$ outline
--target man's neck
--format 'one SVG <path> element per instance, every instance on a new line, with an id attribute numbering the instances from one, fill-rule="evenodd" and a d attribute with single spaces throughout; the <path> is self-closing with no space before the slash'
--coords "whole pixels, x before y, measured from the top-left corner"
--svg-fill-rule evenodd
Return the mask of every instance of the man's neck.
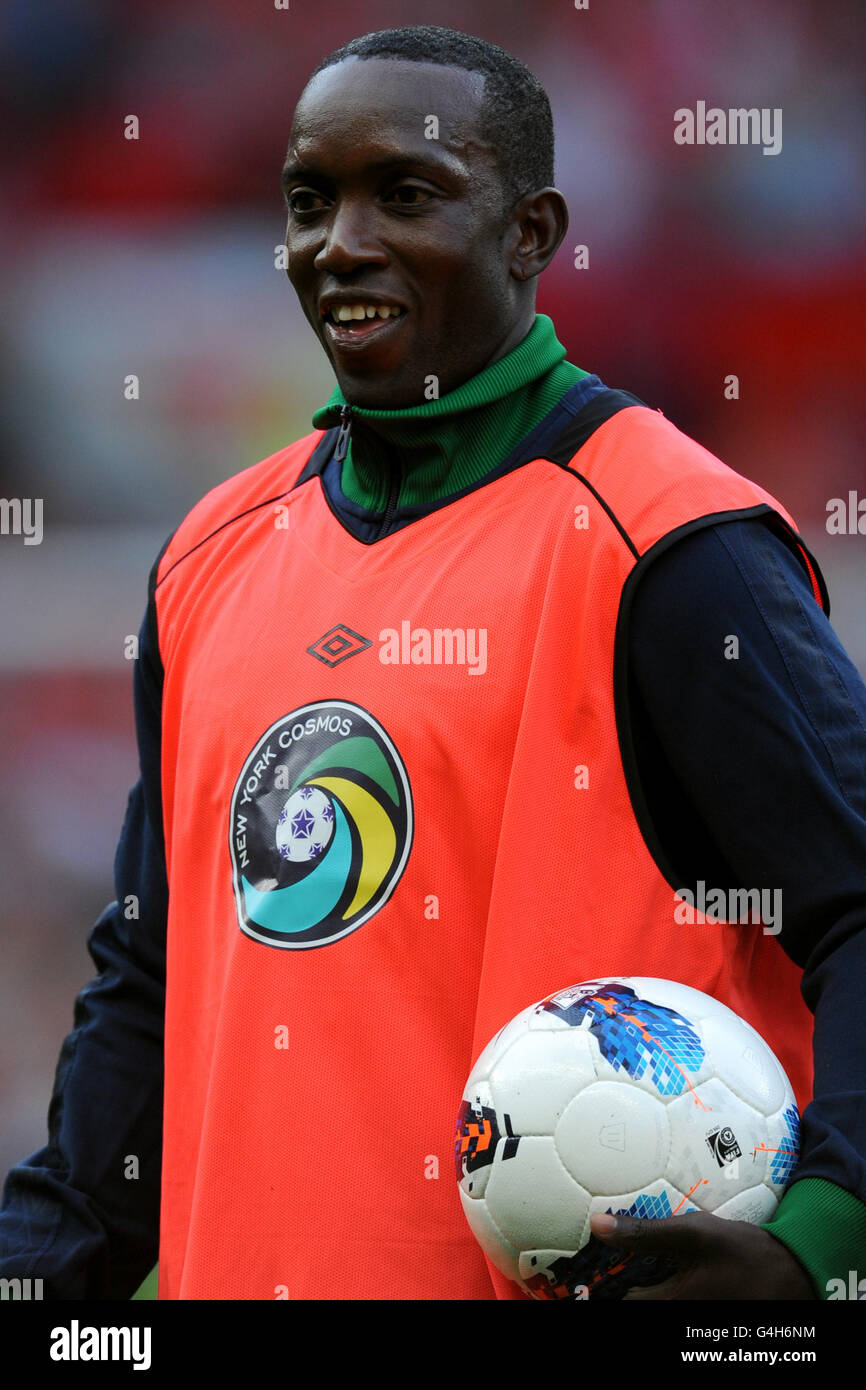
<path id="1" fill-rule="evenodd" d="M 361 426 L 351 431 L 340 481 L 346 497 L 371 511 L 382 511 L 397 489 L 397 506 L 414 505 L 447 496 L 473 483 L 498 464 L 555 405 L 568 388 L 586 374 L 565 360 L 565 349 L 558 341 L 550 318 L 537 314 L 529 331 L 514 348 L 495 357 L 486 367 L 451 392 L 413 407 L 385 411 L 352 406 L 350 418 Z M 345 401 L 338 387 L 327 403 L 313 417 L 313 425 L 323 429 L 338 423 Z"/>

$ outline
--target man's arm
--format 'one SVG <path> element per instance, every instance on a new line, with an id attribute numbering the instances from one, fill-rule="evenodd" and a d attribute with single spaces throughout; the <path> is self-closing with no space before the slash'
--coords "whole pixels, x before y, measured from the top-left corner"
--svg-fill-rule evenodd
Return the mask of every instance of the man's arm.
<path id="1" fill-rule="evenodd" d="M 163 1040 L 167 890 L 162 823 L 160 766 L 162 672 L 157 639 L 153 593 L 155 564 L 134 673 L 134 702 L 141 777 L 130 793 L 114 866 L 116 899 L 95 923 L 87 944 L 99 974 L 81 990 L 75 1002 L 74 1027 L 62 1046 L 48 1113 L 48 1144 L 9 1172 L 0 1211 L 0 1276 L 42 1278 L 44 1297 L 56 1299 L 129 1299 L 157 1260 L 162 1130 Z"/>
<path id="2" fill-rule="evenodd" d="M 866 1017 L 861 986 L 866 974 L 866 687 L 816 602 L 801 563 L 765 522 L 753 519 L 727 522 L 685 537 L 649 567 L 635 595 L 631 637 L 631 704 L 642 777 L 656 829 L 685 886 L 701 878 L 713 886 L 780 888 L 783 913 L 779 944 L 803 970 L 802 994 L 815 1016 L 815 1096 L 803 1114 L 800 1161 L 769 1230 L 793 1252 L 808 1272 L 818 1296 L 825 1296 L 827 1279 L 863 1266 L 866 1255 Z M 724 659 L 728 636 L 739 638 L 738 659 Z"/>

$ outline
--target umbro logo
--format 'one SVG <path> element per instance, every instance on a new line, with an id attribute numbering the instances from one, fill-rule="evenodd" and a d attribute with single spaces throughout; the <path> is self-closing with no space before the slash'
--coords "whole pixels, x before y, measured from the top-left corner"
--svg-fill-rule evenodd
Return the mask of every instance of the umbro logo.
<path id="1" fill-rule="evenodd" d="M 350 657 L 359 653 L 372 645 L 371 641 L 358 634 L 344 624 L 340 623 L 331 629 L 305 650 L 328 666 L 334 667 Z"/>

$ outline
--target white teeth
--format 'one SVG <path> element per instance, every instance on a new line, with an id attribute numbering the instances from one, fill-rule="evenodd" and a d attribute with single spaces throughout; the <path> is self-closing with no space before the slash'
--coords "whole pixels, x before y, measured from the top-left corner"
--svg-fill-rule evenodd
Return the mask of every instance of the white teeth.
<path id="1" fill-rule="evenodd" d="M 402 312 L 398 306 L 376 306 L 359 304 L 335 306 L 332 309 L 332 316 L 338 322 L 345 322 L 375 318 L 386 319 L 392 316 L 398 316 Z"/>

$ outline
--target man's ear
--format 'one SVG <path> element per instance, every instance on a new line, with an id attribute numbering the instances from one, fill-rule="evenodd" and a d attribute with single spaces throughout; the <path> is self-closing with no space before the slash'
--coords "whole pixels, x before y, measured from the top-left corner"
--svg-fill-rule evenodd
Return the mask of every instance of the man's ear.
<path id="1" fill-rule="evenodd" d="M 556 188 L 546 187 L 524 196 L 512 211 L 512 233 L 517 239 L 509 270 L 516 280 L 525 281 L 537 276 L 549 265 L 564 237 L 568 226 L 568 212 L 564 197 Z"/>

